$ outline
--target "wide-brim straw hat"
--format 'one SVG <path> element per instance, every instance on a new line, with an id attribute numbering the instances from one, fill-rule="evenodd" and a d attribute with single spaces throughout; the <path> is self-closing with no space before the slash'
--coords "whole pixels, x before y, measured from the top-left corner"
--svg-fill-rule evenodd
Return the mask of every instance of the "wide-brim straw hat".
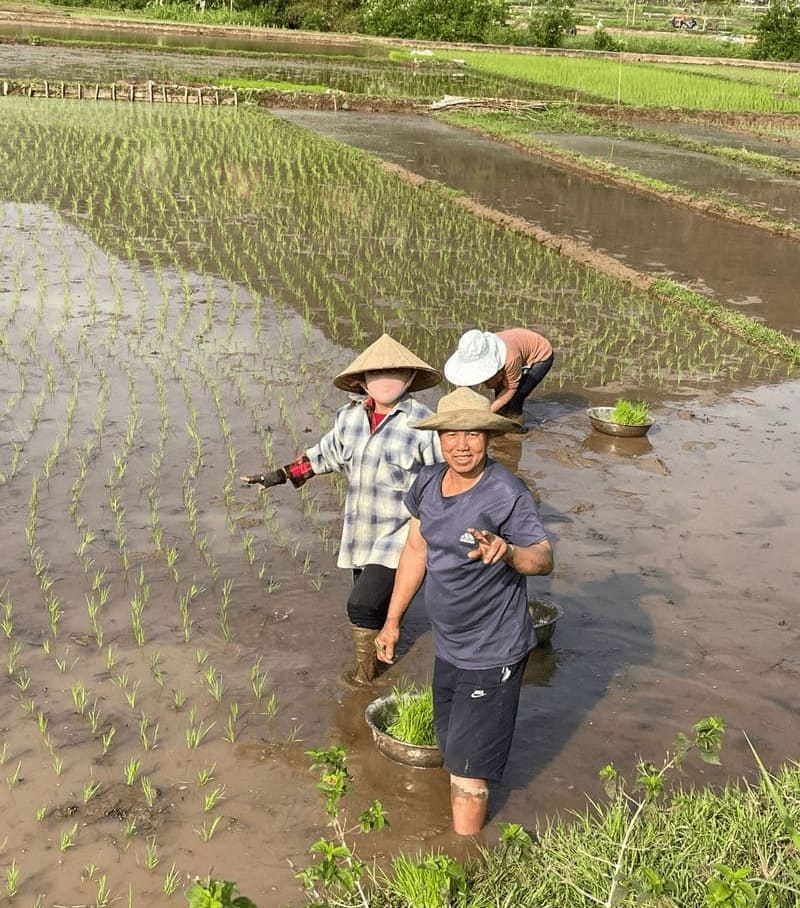
<path id="1" fill-rule="evenodd" d="M 436 413 L 414 424 L 412 428 L 451 431 L 469 431 L 480 430 L 498 434 L 507 433 L 522 434 L 524 430 L 521 425 L 512 420 L 492 412 L 490 403 L 487 398 L 467 387 L 461 387 L 439 399 Z"/>
<path id="2" fill-rule="evenodd" d="M 418 391 L 433 387 L 442 381 L 442 373 L 425 362 L 389 335 L 385 333 L 368 347 L 344 370 L 334 378 L 333 383 L 337 388 L 350 392 L 363 393 L 362 383 L 366 372 L 394 369 L 405 369 L 414 370 L 415 375 L 407 390 Z"/>
<path id="3" fill-rule="evenodd" d="M 473 329 L 463 334 L 458 343 L 457 350 L 447 361 L 444 367 L 444 373 L 450 383 L 459 386 L 474 386 L 480 384 L 495 375 L 506 364 L 506 346 L 503 340 L 495 333 Z"/>

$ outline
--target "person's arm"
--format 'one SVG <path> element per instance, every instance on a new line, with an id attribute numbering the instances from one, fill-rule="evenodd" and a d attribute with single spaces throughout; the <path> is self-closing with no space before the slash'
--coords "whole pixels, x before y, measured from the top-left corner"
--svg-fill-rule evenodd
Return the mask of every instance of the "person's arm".
<path id="1" fill-rule="evenodd" d="M 376 636 L 375 643 L 378 659 L 387 663 L 393 663 L 395 650 L 400 634 L 400 625 L 404 614 L 423 582 L 426 571 L 427 544 L 421 534 L 419 519 L 411 517 L 408 536 L 401 554 L 386 618 L 383 627 Z"/>
<path id="2" fill-rule="evenodd" d="M 502 561 L 519 573 L 525 575 L 549 575 L 553 568 L 553 553 L 550 541 L 545 539 L 528 546 L 519 546 L 508 542 L 500 536 L 490 532 L 469 527 L 469 531 L 478 543 L 477 547 L 466 554 L 472 559 L 480 559 L 488 566 Z"/>
<path id="3" fill-rule="evenodd" d="M 522 361 L 520 357 L 515 356 L 506 362 L 503 368 L 502 381 L 504 388 L 503 392 L 492 401 L 490 406 L 492 412 L 496 412 L 502 409 L 506 404 L 510 402 L 519 386 L 522 375 Z"/>
<path id="4" fill-rule="evenodd" d="M 297 489 L 314 476 L 315 472 L 309 459 L 305 453 L 290 464 L 265 473 L 245 475 L 240 477 L 241 481 L 248 484 L 259 484 L 265 488 L 283 484 L 289 481 Z"/>

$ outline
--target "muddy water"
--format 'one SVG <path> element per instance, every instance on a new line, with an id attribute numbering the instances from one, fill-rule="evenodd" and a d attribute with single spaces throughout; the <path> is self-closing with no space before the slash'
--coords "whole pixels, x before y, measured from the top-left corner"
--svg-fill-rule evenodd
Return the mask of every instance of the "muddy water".
<path id="1" fill-rule="evenodd" d="M 800 181 L 787 177 L 771 176 L 760 170 L 731 162 L 725 162 L 706 154 L 642 141 L 598 136 L 582 136 L 566 134 L 536 135 L 538 140 L 558 146 L 591 158 L 619 165 L 647 177 L 703 194 L 718 193 L 758 212 L 763 212 L 773 217 L 795 222 L 800 220 Z"/>
<path id="2" fill-rule="evenodd" d="M 449 94 L 527 98 L 541 97 L 541 90 L 531 85 L 465 71 L 459 66 L 429 68 L 392 64 L 378 60 L 328 61 L 300 57 L 296 47 L 293 56 L 255 52 L 246 56 L 203 54 L 158 53 L 157 44 L 151 50 L 131 49 L 98 49 L 0 44 L 0 77 L 19 80 L 38 79 L 73 81 L 153 80 L 204 81 L 222 85 L 234 78 L 292 82 L 307 85 L 321 85 L 346 92 L 381 97 L 411 97 L 431 100 Z"/>
<path id="3" fill-rule="evenodd" d="M 193 35 L 163 27 L 158 30 L 137 28 L 129 23 L 121 27 L 112 28 L 50 25 L 32 22 L 28 24 L 0 22 L 0 40 L 5 36 L 16 39 L 34 36 L 51 41 L 103 43 L 122 45 L 149 45 L 158 50 L 205 48 L 209 50 L 271 53 L 310 54 L 326 56 L 386 56 L 388 51 L 379 45 L 369 45 L 356 40 L 338 43 L 286 38 L 285 32 L 262 29 L 251 35 L 238 34 L 227 36 L 217 31 L 213 33 L 201 33 L 201 29 L 196 29 Z"/>
<path id="4" fill-rule="evenodd" d="M 757 230 L 725 222 L 566 171 L 521 152 L 433 120 L 421 118 L 287 110 L 280 115 L 323 134 L 367 150 L 418 173 L 475 196 L 481 202 L 522 217 L 554 233 L 576 237 L 643 272 L 666 275 L 766 323 L 791 333 L 800 331 L 800 309 L 797 304 L 798 244 Z"/>
<path id="5" fill-rule="evenodd" d="M 112 258 L 46 208 L 7 207 L 0 228 L 5 270 L 0 290 L 10 303 L 3 320 L 10 355 L 0 360 L 2 506 L 6 532 L 1 588 L 13 625 L 4 656 L 20 643 L 15 672 L 3 673 L 0 726 L 9 751 L 7 775 L 21 762 L 21 782 L 3 787 L 0 802 L 16 819 L 5 849 L 21 865 L 24 896 L 46 895 L 45 904 L 93 904 L 99 884 L 83 868 L 95 863 L 115 897 L 153 908 L 182 901 L 163 896 L 163 877 L 174 866 L 181 887 L 212 867 L 260 905 L 301 904 L 294 870 L 306 866 L 306 849 L 325 832 L 325 817 L 304 750 L 336 743 L 347 746 L 356 791 L 346 804 L 354 816 L 372 797 L 382 800 L 392 825 L 358 845 L 364 858 L 439 847 L 461 852 L 448 827 L 448 783 L 444 772 L 409 770 L 376 753 L 362 713 L 373 692 L 348 690 L 338 679 L 350 662 L 343 602 L 350 586 L 319 530 L 337 533 L 340 509 L 334 485 L 319 477 L 302 497 L 286 486 L 265 495 L 238 487 L 227 505 L 223 488 L 231 457 L 221 416 L 239 452 L 238 469 L 258 468 L 266 438 L 280 464 L 321 431 L 315 400 L 329 412 L 344 399 L 329 381 L 353 357 L 276 300 L 262 300 L 262 344 L 243 313 L 232 330 L 224 304 L 205 325 L 209 298 L 229 303 L 229 288 L 207 275 L 151 273 Z M 533 653 L 525 679 L 517 734 L 504 786 L 495 791 L 485 842 L 495 842 L 500 822 L 526 823 L 585 805 L 584 791 L 601 798 L 596 771 L 610 760 L 629 773 L 638 754 L 658 761 L 677 733 L 712 712 L 730 723 L 721 769 L 688 764 L 686 782 L 715 782 L 756 771 L 741 732 L 747 730 L 768 765 L 797 756 L 800 746 L 795 699 L 800 631 L 795 608 L 797 518 L 800 382 L 656 406 L 656 425 L 645 439 L 619 440 L 594 433 L 583 412 L 589 389 L 537 393 L 528 404 L 529 435 L 495 443 L 493 453 L 535 488 L 557 555 L 553 577 L 530 580 L 531 593 L 550 596 L 566 610 L 550 646 Z M 423 607 L 415 602 L 404 627 L 401 656 L 375 689 L 381 693 L 404 677 L 425 681 L 434 655 Z M 26 538 L 35 485 L 39 493 L 34 535 L 64 614 L 48 652 L 46 599 Z M 112 594 L 101 612 L 102 648 L 85 617 L 99 571 Z M 179 351 L 158 341 L 163 300 L 180 300 L 186 291 L 194 306 L 168 313 L 168 337 L 186 337 Z M 138 784 L 123 784 L 123 766 L 134 756 L 157 789 L 149 807 Z M 178 548 L 177 580 L 153 540 L 153 499 L 166 544 Z M 144 643 L 133 642 L 131 601 L 147 587 Z M 74 703 L 78 681 L 100 712 L 97 732 Z M 121 505 L 132 567 L 122 570 L 114 515 Z M 204 588 L 189 607 L 189 638 L 185 641 L 179 604 L 192 581 Z M 234 583 L 226 638 L 220 623 L 223 582 Z M 264 698 L 256 701 L 251 684 L 253 665 L 268 673 Z M 194 443 L 186 429 L 195 421 L 202 440 L 202 464 L 193 472 Z M 255 536 L 255 564 L 249 566 L 239 540 L 248 528 Z M 69 433 L 65 421 L 75 379 L 82 389 Z M 187 524 L 189 492 L 198 500 L 198 535 Z M 226 738 L 231 702 L 240 706 L 233 743 Z M 160 864 L 146 870 L 146 847 L 155 836 Z M 225 686 L 219 702 L 208 687 L 212 667 Z M 56 443 L 61 453 L 46 480 L 42 466 Z M 60 852 L 60 837 L 77 825 L 75 846 Z M 206 730 L 196 749 L 186 744 L 189 728 Z M 223 798 L 208 812 L 203 800 L 220 786 Z M 218 815 L 221 822 L 208 842 L 201 835 Z M 98 795 L 86 800 L 85 785 L 100 782 Z M 97 535 L 78 557 L 87 527 Z M 136 333 L 136 307 L 141 307 L 144 333 Z M 301 395 L 294 363 L 305 366 Z M 100 739 L 116 729 L 107 755 Z M 82 459 L 90 468 L 82 483 L 78 469 Z M 48 721 L 46 745 L 37 711 Z M 115 314 L 119 293 L 129 306 Z M 239 307 L 252 301 L 239 287 Z"/>
<path id="6" fill-rule="evenodd" d="M 624 120 L 629 125 L 650 133 L 675 135 L 706 144 L 745 150 L 795 161 L 800 160 L 800 147 L 796 144 L 761 138 L 734 131 L 691 122 L 677 122 L 661 123 L 633 117 Z"/>

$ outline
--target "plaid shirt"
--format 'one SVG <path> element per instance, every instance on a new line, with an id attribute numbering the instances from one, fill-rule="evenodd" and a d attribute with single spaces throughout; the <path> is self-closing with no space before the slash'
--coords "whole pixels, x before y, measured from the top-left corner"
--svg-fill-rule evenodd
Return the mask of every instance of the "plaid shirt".
<path id="1" fill-rule="evenodd" d="M 305 460 L 314 474 L 342 471 L 348 480 L 341 540 L 337 564 L 342 568 L 360 568 L 368 564 L 377 564 L 396 569 L 407 534 L 410 515 L 402 500 L 423 465 L 442 461 L 437 432 L 410 428 L 409 423 L 414 423 L 430 415 L 431 410 L 406 394 L 373 429 L 373 420 L 364 399 L 355 399 L 337 411 L 334 427 L 300 459 L 286 469 L 290 479 L 296 486 L 309 477 L 296 468 Z"/>

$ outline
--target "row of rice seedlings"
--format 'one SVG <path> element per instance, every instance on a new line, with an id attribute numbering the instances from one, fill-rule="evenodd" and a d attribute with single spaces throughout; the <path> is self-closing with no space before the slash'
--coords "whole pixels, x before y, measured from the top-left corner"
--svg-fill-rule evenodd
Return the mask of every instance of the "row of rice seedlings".
<path id="1" fill-rule="evenodd" d="M 597 99 L 645 107 L 667 107 L 689 110 L 796 112 L 800 109 L 800 99 L 786 96 L 777 92 L 775 83 L 748 78 L 746 83 L 740 74 L 734 81 L 728 69 L 723 76 L 706 71 L 695 72 L 689 67 L 657 63 L 643 63 L 627 60 L 583 57 L 570 59 L 568 67 L 559 57 L 476 52 L 462 54 L 470 67 L 509 77 L 568 90 L 571 96 L 588 100 Z M 445 51 L 442 56 L 453 56 Z"/>
<path id="2" fill-rule="evenodd" d="M 141 746 L 145 753 L 158 743 L 156 727 L 140 703 L 140 679 L 125 678 L 125 672 L 118 672 L 113 678 L 118 684 L 130 709 L 137 715 Z M 111 509 L 121 528 L 124 520 L 124 509 L 122 502 L 128 472 L 120 453 L 126 454 L 126 445 L 116 449 L 117 458 L 110 488 Z M 70 687 L 76 711 L 94 719 L 95 726 L 100 722 L 100 707 L 79 680 Z M 99 570 L 94 572 L 93 590 L 87 599 L 87 609 L 91 618 L 100 612 L 101 595 L 107 603 L 107 594 L 102 592 L 110 586 L 103 579 L 103 574 Z M 237 739 L 240 730 L 241 716 L 238 701 L 232 701 L 228 706 L 223 738 L 231 742 Z M 135 781 L 142 765 L 142 758 L 135 754 L 129 756 L 123 768 L 125 779 Z M 89 558 L 92 547 L 96 539 L 90 530 L 84 529 L 80 536 L 78 554 L 83 558 Z M 109 753 L 118 726 L 112 724 L 102 730 L 102 743 L 104 755 Z M 188 728 L 190 735 L 193 727 L 203 736 L 216 723 L 203 719 L 193 719 Z M 213 818 L 200 831 L 204 839 L 209 840 L 218 826 L 219 819 Z M 78 843 L 71 830 L 64 831 L 64 850 L 75 848 Z M 143 601 L 147 598 L 142 591 L 147 584 L 141 571 L 138 588 L 132 597 Z M 53 658 L 62 666 L 59 671 L 68 672 L 72 669 L 66 658 L 61 660 L 54 648 L 50 648 Z M 85 797 L 94 797 L 98 782 L 86 782 Z M 109 671 L 116 661 L 113 648 L 108 648 Z M 128 447 L 135 434 L 135 427 L 130 418 L 128 425 L 131 434 L 127 437 Z M 160 677 L 163 686 L 163 676 L 156 663 L 152 677 Z M 169 560 L 170 548 L 165 546 L 165 561 Z M 27 683 L 24 675 L 20 674 L 21 683 Z M 64 759 L 57 753 L 53 759 Z M 42 724 L 48 718 L 43 713 Z M 134 607 L 134 612 L 143 612 Z M 76 464 L 82 462 L 76 457 Z"/>

